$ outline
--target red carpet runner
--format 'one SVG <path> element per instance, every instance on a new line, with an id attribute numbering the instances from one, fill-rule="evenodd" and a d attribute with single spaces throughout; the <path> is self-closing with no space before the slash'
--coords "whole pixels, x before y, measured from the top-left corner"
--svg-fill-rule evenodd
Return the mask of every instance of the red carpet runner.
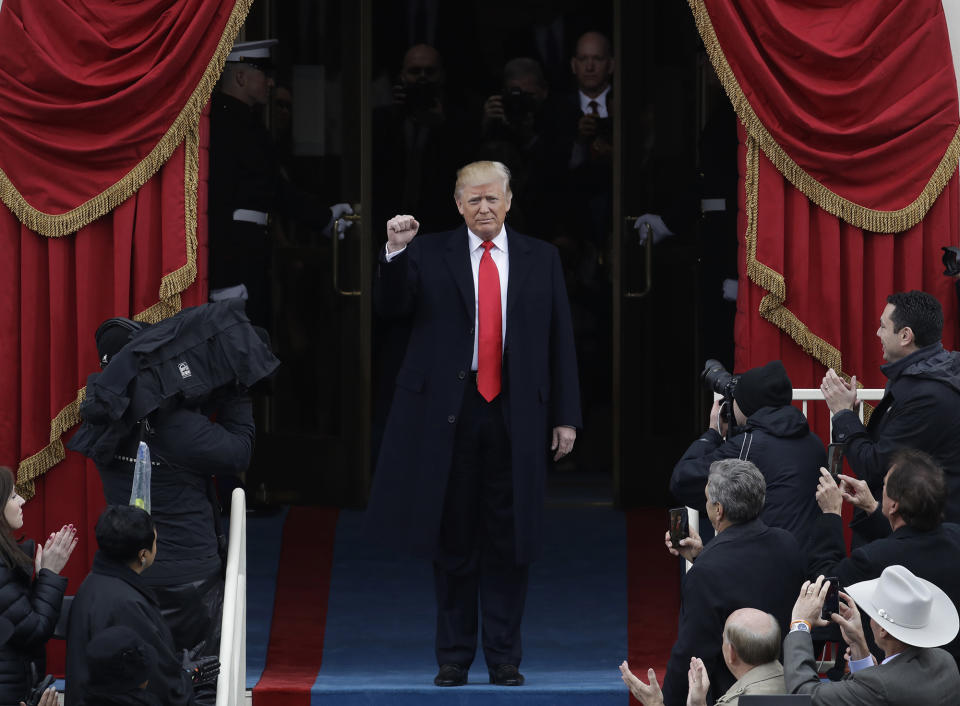
<path id="1" fill-rule="evenodd" d="M 327 612 L 334 542 L 338 511 L 332 508 L 290 507 L 285 523 L 266 666 L 259 682 L 253 690 L 253 703 L 257 706 L 311 706 L 311 689 L 321 665 Z"/>
<path id="2" fill-rule="evenodd" d="M 662 685 L 671 648 L 676 638 L 680 601 L 680 570 L 679 559 L 672 557 L 664 547 L 664 535 L 668 526 L 667 511 L 659 508 L 644 508 L 626 511 L 627 544 L 628 660 L 632 671 L 645 681 L 648 667 L 654 668 L 658 679 Z M 631 696 L 631 703 L 638 703 Z"/>

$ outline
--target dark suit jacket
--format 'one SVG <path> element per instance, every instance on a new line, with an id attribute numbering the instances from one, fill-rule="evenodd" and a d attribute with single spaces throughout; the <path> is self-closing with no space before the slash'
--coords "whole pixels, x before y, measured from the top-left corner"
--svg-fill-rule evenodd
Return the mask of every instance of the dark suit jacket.
<path id="1" fill-rule="evenodd" d="M 708 543 L 684 578 L 677 640 L 672 649 L 663 686 L 665 706 L 685 706 L 688 682 L 687 677 L 691 655 L 701 657 L 707 670 L 714 696 L 723 695 L 736 681 L 723 662 L 721 647 L 723 625 L 731 612 L 744 607 L 756 608 L 774 614 L 784 632 L 789 625 L 790 613 L 803 578 L 803 563 L 799 546 L 793 535 L 783 529 L 767 527 L 760 519 L 729 527 Z"/>
<path id="2" fill-rule="evenodd" d="M 464 393 L 472 383 L 469 376 L 473 356 L 475 300 L 466 226 L 451 231 L 417 236 L 404 252 L 388 263 L 381 255 L 373 294 L 378 312 L 385 316 L 412 317 L 410 337 L 403 365 L 397 375 L 394 397 L 384 436 L 367 513 L 367 534 L 433 558 L 436 550 L 457 421 Z M 558 251 L 550 244 L 522 235 L 507 227 L 509 272 L 504 350 L 502 402 L 511 443 L 517 562 L 525 563 L 535 558 L 542 537 L 542 503 L 551 428 L 558 425 L 581 426 L 579 391 L 571 318 Z"/>
<path id="3" fill-rule="evenodd" d="M 784 641 L 784 670 L 787 692 L 791 694 L 811 694 L 814 706 L 902 706 L 944 706 L 957 703 L 960 692 L 960 674 L 954 661 L 946 651 L 936 648 L 927 649 L 910 647 L 890 662 L 865 669 L 836 682 L 821 682 L 815 668 L 812 641 L 809 633 L 799 631 L 788 634 Z"/>
<path id="4" fill-rule="evenodd" d="M 876 540 L 853 550 L 848 558 L 846 555 L 841 516 L 824 512 L 815 525 L 808 575 L 812 578 L 820 574 L 838 577 L 841 588 L 866 580 L 878 578 L 887 566 L 902 565 L 918 576 L 932 582 L 944 591 L 956 606 L 960 607 L 960 572 L 956 567 L 956 557 L 960 556 L 960 526 L 949 522 L 931 531 L 921 531 L 908 526 L 901 527 L 885 538 Z M 960 639 L 956 639 L 944 648 L 960 663 Z M 870 631 L 865 631 L 868 640 L 872 643 Z"/>

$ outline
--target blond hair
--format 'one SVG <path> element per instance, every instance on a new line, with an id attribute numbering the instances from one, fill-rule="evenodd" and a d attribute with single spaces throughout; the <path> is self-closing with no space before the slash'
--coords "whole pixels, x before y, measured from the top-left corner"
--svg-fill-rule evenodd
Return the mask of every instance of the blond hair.
<path id="1" fill-rule="evenodd" d="M 504 163 L 496 161 L 477 161 L 468 164 L 458 170 L 455 188 L 455 198 L 458 199 L 464 187 L 485 184 L 493 181 L 502 180 L 505 197 L 510 198 L 512 194 L 510 187 L 511 173 Z"/>

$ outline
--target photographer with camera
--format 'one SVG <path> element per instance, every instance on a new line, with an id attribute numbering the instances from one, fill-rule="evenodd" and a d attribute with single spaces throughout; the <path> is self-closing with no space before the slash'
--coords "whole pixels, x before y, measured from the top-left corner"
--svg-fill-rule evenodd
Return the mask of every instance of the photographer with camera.
<path id="1" fill-rule="evenodd" d="M 518 229 L 555 235 L 560 227 L 560 210 L 556 208 L 556 198 L 565 185 L 566 157 L 558 135 L 556 102 L 551 98 L 541 65 L 533 58 L 517 57 L 504 64 L 502 88 L 499 93 L 489 96 L 483 105 L 479 159 L 504 162 L 511 172 L 511 189 L 517 197 L 511 213 L 511 220 Z"/>
<path id="2" fill-rule="evenodd" d="M 461 105 L 463 101 L 454 100 L 454 91 L 460 84 L 448 84 L 442 55 L 435 48 L 426 44 L 416 44 L 405 51 L 393 90 L 393 104 L 378 108 L 373 114 L 373 150 L 376 164 L 390 166 L 373 170 L 373 221 L 382 223 L 397 213 L 415 213 L 426 229 L 439 231 L 455 227 L 460 221 L 457 211 L 450 203 L 449 190 L 458 168 L 472 157 L 477 145 L 478 123 Z"/>
<path id="3" fill-rule="evenodd" d="M 801 547 L 805 547 L 820 512 L 814 494 L 820 476 L 819 469 L 826 464 L 825 448 L 820 439 L 810 431 L 807 421 L 801 410 L 792 405 L 792 385 L 781 361 L 775 360 L 737 376 L 731 375 L 718 361 L 709 360 L 702 374 L 705 385 L 725 398 L 714 403 L 710 416 L 710 427 L 689 447 L 673 470 L 669 488 L 677 500 L 704 513 L 703 492 L 712 462 L 735 457 L 753 462 L 764 476 L 767 484 L 766 500 L 761 517 L 767 525 L 788 530 L 794 535 Z"/>

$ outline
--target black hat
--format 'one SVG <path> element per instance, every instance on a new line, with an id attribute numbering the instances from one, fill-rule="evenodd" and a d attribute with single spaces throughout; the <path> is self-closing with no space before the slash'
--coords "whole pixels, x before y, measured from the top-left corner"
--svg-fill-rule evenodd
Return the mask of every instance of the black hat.
<path id="1" fill-rule="evenodd" d="M 115 317 L 105 321 L 100 325 L 95 333 L 95 338 L 101 367 L 105 367 L 113 356 L 123 348 L 130 339 L 134 333 L 144 328 L 146 324 L 122 317 Z"/>
<path id="2" fill-rule="evenodd" d="M 158 661 L 158 655 L 155 649 L 138 636 L 131 628 L 121 625 L 114 625 L 96 634 L 86 647 L 86 656 L 89 674 L 88 691 L 92 694 L 117 694 L 132 691 L 148 680 Z"/>
<path id="3" fill-rule="evenodd" d="M 792 399 L 792 384 L 781 361 L 775 360 L 761 367 L 750 369 L 741 375 L 733 393 L 734 398 L 743 414 L 748 417 L 764 406 L 778 407 L 790 404 Z"/>

